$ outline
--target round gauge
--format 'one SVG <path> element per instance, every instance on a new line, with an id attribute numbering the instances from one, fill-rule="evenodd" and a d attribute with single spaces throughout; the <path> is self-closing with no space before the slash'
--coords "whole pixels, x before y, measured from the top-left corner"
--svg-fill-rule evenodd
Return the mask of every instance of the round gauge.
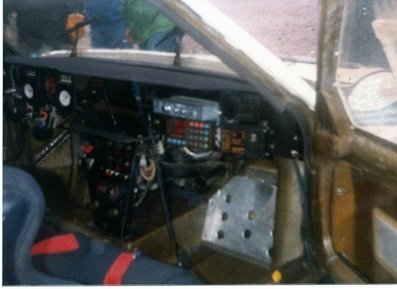
<path id="1" fill-rule="evenodd" d="M 71 100 L 72 98 L 69 92 L 65 90 L 62 90 L 59 95 L 59 100 L 60 104 L 64 107 L 68 107 L 71 103 Z"/>
<path id="2" fill-rule="evenodd" d="M 34 94 L 34 90 L 31 84 L 25 84 L 23 90 L 26 97 L 26 98 L 31 99 L 33 98 Z"/>

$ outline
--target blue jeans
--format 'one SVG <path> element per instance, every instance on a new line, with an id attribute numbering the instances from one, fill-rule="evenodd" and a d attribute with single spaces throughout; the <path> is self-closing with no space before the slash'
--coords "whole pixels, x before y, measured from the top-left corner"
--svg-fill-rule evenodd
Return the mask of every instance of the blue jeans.
<path id="1" fill-rule="evenodd" d="M 91 24 L 91 37 L 92 47 L 97 48 L 128 48 L 129 46 L 125 38 L 125 23 L 121 20 L 113 23 L 95 24 Z"/>
<path id="2" fill-rule="evenodd" d="M 179 32 L 174 31 L 176 32 L 160 32 L 156 33 L 149 38 L 146 42 L 140 45 L 140 48 L 144 50 L 150 50 L 168 52 L 176 52 L 178 47 L 178 43 L 183 35 Z"/>

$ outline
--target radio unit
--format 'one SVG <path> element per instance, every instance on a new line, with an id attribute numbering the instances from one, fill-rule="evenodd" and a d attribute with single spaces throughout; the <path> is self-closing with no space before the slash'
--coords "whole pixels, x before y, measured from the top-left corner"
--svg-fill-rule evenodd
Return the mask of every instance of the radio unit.
<path id="1" fill-rule="evenodd" d="M 167 116 L 171 117 L 187 119 L 197 121 L 214 121 L 218 122 L 220 113 L 219 103 L 207 100 L 199 99 L 183 96 L 176 96 L 169 99 L 155 99 L 153 103 L 153 111 L 158 114 Z"/>

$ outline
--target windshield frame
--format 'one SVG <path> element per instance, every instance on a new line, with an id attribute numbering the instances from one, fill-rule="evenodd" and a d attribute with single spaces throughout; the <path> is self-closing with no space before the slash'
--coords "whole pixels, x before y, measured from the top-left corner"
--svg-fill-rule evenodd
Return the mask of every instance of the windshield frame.
<path id="1" fill-rule="evenodd" d="M 389 33 L 384 32 L 384 26 L 376 30 L 377 21 L 385 21 L 386 5 L 379 7 L 381 2 L 385 4 L 388 0 L 364 1 L 353 0 L 345 3 L 341 26 L 340 41 L 339 41 L 335 84 L 338 88 L 339 94 L 352 126 L 356 127 L 392 142 L 397 143 L 397 134 L 392 132 L 397 130 L 397 122 L 393 120 L 397 114 L 397 87 L 394 82 L 397 77 L 394 69 L 390 66 L 393 62 L 387 54 L 387 50 L 378 35 L 382 34 L 389 39 Z"/>
<path id="2" fill-rule="evenodd" d="M 283 110 L 285 106 L 288 102 L 304 102 L 298 104 L 307 115 L 307 109 L 313 111 L 316 102 L 315 93 L 312 87 L 297 74 L 290 69 L 276 56 L 245 31 L 237 25 L 212 4 L 205 0 L 201 1 L 187 0 L 163 0 L 159 1 L 153 0 L 146 0 L 157 7 L 180 27 L 184 27 L 185 31 L 205 48 L 221 59 L 225 64 L 249 82 L 261 92 L 267 92 L 271 90 L 273 95 L 269 97 L 271 104 L 279 111 Z"/>
<path id="3" fill-rule="evenodd" d="M 343 157 L 351 159 L 352 161 L 361 160 L 360 165 L 366 164 L 375 171 L 379 171 L 382 175 L 394 177 L 393 174 L 397 165 L 396 144 L 389 141 L 353 125 L 349 116 L 345 108 L 338 88 L 336 84 L 336 72 L 338 65 L 338 58 L 340 54 L 339 48 L 345 0 L 323 0 L 321 28 L 320 26 L 320 46 L 318 58 L 318 80 L 317 84 L 318 96 L 318 102 L 316 108 L 317 119 L 321 121 L 318 130 L 330 133 L 336 136 L 335 144 L 340 144 L 334 148 L 334 157 Z"/>

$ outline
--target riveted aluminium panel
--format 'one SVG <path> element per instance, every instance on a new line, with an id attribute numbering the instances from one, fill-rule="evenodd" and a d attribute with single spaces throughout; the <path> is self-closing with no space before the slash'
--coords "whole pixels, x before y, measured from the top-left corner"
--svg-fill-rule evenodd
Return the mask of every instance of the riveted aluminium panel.
<path id="1" fill-rule="evenodd" d="M 202 239 L 218 249 L 245 257 L 261 263 L 267 264 L 271 264 L 271 249 L 273 245 L 273 236 L 274 220 L 276 197 L 276 187 L 268 184 L 262 180 L 254 179 L 244 176 L 237 176 L 232 179 L 209 200 L 203 232 Z"/>

